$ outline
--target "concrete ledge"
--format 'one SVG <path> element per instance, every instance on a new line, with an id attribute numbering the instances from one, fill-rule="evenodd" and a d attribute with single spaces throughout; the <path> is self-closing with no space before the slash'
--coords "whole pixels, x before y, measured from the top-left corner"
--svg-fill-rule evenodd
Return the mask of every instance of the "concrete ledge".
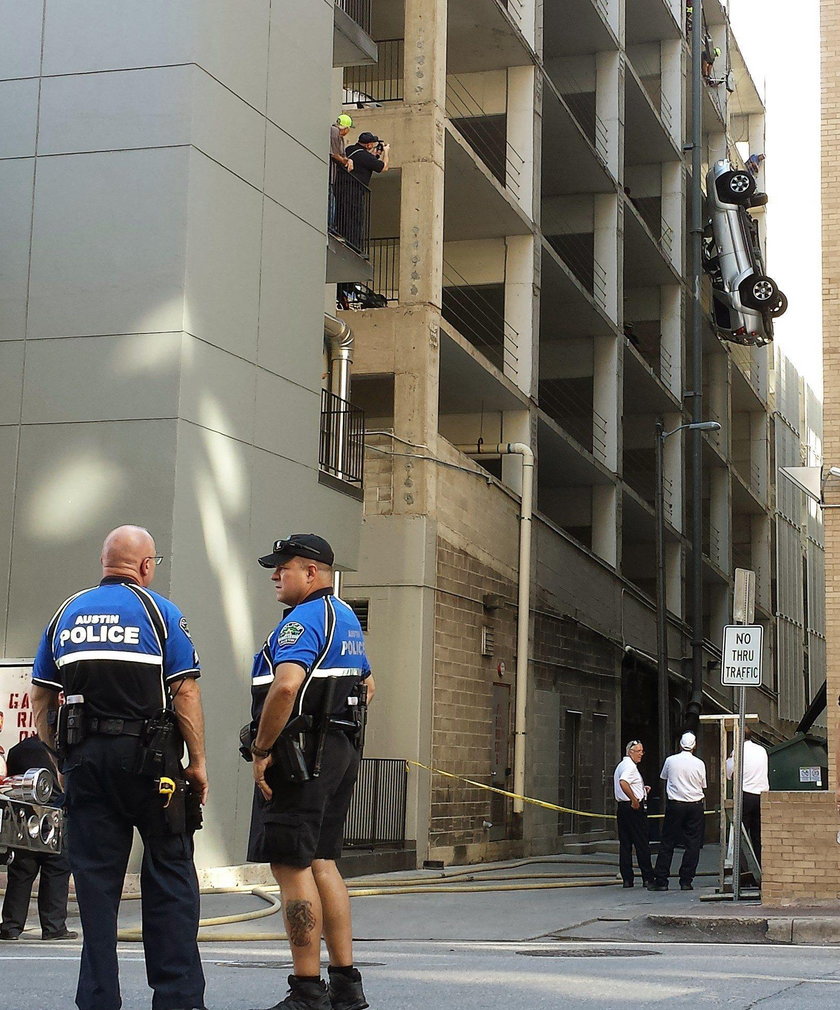
<path id="1" fill-rule="evenodd" d="M 639 925 L 672 935 L 663 938 L 669 940 L 692 938 L 712 942 L 735 943 L 801 944 L 840 945 L 840 916 L 783 916 L 752 915 L 748 916 L 670 915 L 647 915 L 636 921 Z"/>

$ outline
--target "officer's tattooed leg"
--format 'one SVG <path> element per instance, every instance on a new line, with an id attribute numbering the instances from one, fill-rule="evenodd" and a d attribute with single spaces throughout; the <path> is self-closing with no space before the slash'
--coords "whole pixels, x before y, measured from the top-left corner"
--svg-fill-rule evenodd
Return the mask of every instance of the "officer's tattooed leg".
<path id="1" fill-rule="evenodd" d="M 289 939 L 292 946 L 297 947 L 309 946 L 311 940 L 311 935 L 315 925 L 315 917 L 312 911 L 312 903 L 307 900 L 291 900 L 286 903 L 285 910 L 288 927 Z"/>

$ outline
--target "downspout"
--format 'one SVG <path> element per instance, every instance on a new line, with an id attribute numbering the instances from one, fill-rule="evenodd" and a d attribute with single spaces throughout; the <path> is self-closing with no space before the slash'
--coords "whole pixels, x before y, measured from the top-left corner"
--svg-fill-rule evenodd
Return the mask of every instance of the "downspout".
<path id="1" fill-rule="evenodd" d="M 349 401 L 350 381 L 354 339 L 350 326 L 345 322 L 325 313 L 324 318 L 324 333 L 328 348 L 329 364 L 329 392 L 345 401 Z M 346 414 L 339 411 L 336 430 L 336 467 L 340 478 L 343 467 L 343 458 L 345 439 Z M 334 571 L 334 593 L 339 596 L 341 592 L 341 572 Z"/>
<path id="2" fill-rule="evenodd" d="M 526 443 L 509 443 L 489 444 L 479 443 L 470 445 L 458 445 L 458 449 L 469 456 L 514 454 L 522 456 L 522 487 L 520 517 L 517 610 L 517 635 L 515 681 L 514 774 L 514 792 L 518 798 L 525 795 L 525 765 L 527 678 L 529 647 L 530 586 L 531 582 L 531 543 L 533 496 L 534 453 Z M 513 809 L 515 814 L 522 815 L 524 808 L 523 799 L 514 798 Z"/>

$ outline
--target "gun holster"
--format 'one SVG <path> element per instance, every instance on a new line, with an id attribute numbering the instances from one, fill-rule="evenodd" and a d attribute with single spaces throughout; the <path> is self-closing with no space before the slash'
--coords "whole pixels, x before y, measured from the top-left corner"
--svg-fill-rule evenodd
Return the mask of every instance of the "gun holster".
<path id="1" fill-rule="evenodd" d="M 272 766 L 283 781 L 293 783 L 308 781 L 311 777 L 306 754 L 308 735 L 312 725 L 311 718 L 307 716 L 299 716 L 287 725 L 272 747 Z M 239 754 L 248 762 L 252 761 L 253 757 L 250 749 L 256 737 L 257 726 L 251 722 L 242 727 L 239 736 Z"/>
<path id="2" fill-rule="evenodd" d="M 170 709 L 163 709 L 147 721 L 139 738 L 135 770 L 136 774 L 159 779 L 163 776 L 173 776 L 173 771 L 180 771 L 180 761 L 183 751 L 183 742 L 174 711 Z"/>
<path id="3" fill-rule="evenodd" d="M 73 695 L 59 708 L 56 723 L 56 752 L 62 760 L 66 757 L 68 748 L 82 743 L 87 737 L 87 723 L 84 700 L 82 696 Z"/>

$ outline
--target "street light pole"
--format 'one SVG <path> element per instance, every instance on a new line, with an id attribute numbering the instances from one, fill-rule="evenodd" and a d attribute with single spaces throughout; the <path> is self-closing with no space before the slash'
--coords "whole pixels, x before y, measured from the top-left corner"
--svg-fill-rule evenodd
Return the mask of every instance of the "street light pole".
<path id="1" fill-rule="evenodd" d="M 700 432 L 721 429 L 720 423 L 715 421 L 700 421 L 681 425 L 670 431 L 664 431 L 664 423 L 661 418 L 656 421 L 655 470 L 655 502 L 656 558 L 657 675 L 660 762 L 664 762 L 670 751 L 669 698 L 669 684 L 667 634 L 665 540 L 664 491 L 664 443 L 667 438 L 683 430 Z"/>

